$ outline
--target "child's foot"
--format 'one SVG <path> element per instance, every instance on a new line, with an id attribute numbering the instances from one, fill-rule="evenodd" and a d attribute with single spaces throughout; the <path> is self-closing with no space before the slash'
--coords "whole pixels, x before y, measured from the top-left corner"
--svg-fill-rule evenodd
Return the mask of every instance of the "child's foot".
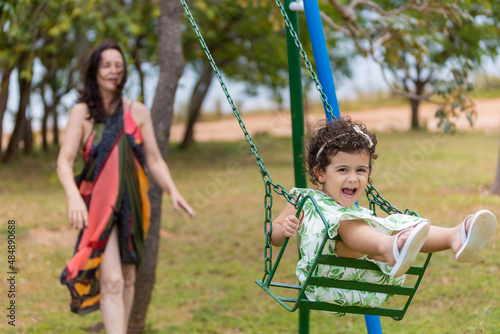
<path id="1" fill-rule="evenodd" d="M 481 210 L 473 215 L 470 215 L 463 221 L 461 229 L 461 237 L 462 245 L 456 254 L 456 258 L 458 262 L 464 263 L 473 261 L 491 238 L 496 228 L 497 222 L 496 218 L 489 210 Z"/>
<path id="2" fill-rule="evenodd" d="M 395 278 L 404 275 L 408 270 L 414 261 L 420 250 L 424 244 L 429 232 L 429 223 L 423 222 L 413 227 L 410 231 L 410 233 L 399 251 L 398 242 L 399 237 L 408 232 L 408 230 L 403 231 L 398 234 L 393 244 L 393 254 L 396 262 L 389 275 Z"/>

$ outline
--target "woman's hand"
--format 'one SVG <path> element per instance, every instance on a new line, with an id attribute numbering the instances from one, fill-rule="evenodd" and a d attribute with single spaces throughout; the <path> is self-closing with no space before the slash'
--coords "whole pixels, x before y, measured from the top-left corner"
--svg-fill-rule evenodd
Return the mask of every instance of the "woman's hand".
<path id="1" fill-rule="evenodd" d="M 68 199 L 68 211 L 70 224 L 77 229 L 82 229 L 88 227 L 88 212 L 86 204 L 81 196 L 75 196 Z"/>
<path id="2" fill-rule="evenodd" d="M 189 216 L 190 217 L 195 219 L 196 215 L 194 211 L 189 205 L 179 192 L 175 191 L 175 192 L 171 193 L 171 200 L 175 211 L 177 211 L 179 207 L 180 206 Z"/>

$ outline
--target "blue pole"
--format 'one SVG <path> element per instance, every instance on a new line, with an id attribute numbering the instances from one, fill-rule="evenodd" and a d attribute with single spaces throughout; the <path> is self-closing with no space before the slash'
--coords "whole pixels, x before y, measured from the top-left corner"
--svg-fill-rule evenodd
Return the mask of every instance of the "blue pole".
<path id="1" fill-rule="evenodd" d="M 308 28 L 313 51 L 318 78 L 322 86 L 323 91 L 326 95 L 329 103 L 333 109 L 333 113 L 336 117 L 340 117 L 340 113 L 336 95 L 332 70 L 323 29 L 322 21 L 320 16 L 319 7 L 317 0 L 304 0 L 304 9 Z M 331 122 L 332 118 L 326 109 L 326 105 L 324 105 L 327 119 Z"/>
<path id="2" fill-rule="evenodd" d="M 317 75 L 322 87 L 323 91 L 327 97 L 329 103 L 333 110 L 333 113 L 336 117 L 340 117 L 340 113 L 334 83 L 333 75 L 328 52 L 321 18 L 319 10 L 319 6 L 317 0 L 304 0 L 304 9 L 315 61 Z M 382 334 L 381 322 L 379 316 L 364 315 L 368 334 Z M 330 121 L 332 121 L 332 117 L 327 111 L 326 105 L 324 105 L 326 117 Z"/>
<path id="3" fill-rule="evenodd" d="M 367 333 L 370 334 L 382 334 L 382 329 L 381 325 L 380 318 L 379 316 L 367 315 L 365 315 L 365 321 L 367 329 Z"/>

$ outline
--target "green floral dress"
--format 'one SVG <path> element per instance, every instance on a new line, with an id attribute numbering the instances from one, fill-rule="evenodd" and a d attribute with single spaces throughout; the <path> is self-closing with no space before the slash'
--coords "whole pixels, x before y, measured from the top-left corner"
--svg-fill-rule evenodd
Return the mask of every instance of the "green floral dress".
<path id="1" fill-rule="evenodd" d="M 428 219 L 401 214 L 394 214 L 382 219 L 374 216 L 370 210 L 356 205 L 349 207 L 343 207 L 328 195 L 318 190 L 310 189 L 294 188 L 290 191 L 294 195 L 312 195 L 330 226 L 328 234 L 331 239 L 338 235 L 339 221 L 362 219 L 379 232 L 390 235 L 395 231 L 399 231 L 413 226 Z M 325 235 L 325 226 L 318 213 L 311 202 L 307 201 L 303 207 L 304 215 L 301 228 L 297 233 L 301 257 L 296 268 L 296 273 L 302 285 L 311 269 L 316 255 Z M 343 306 L 379 307 L 392 296 L 388 294 L 345 289 L 309 286 L 305 293 L 309 300 L 326 302 Z M 402 285 L 406 276 L 395 278 L 389 276 L 392 266 L 387 263 L 368 259 L 366 255 L 360 259 L 371 261 L 378 265 L 382 272 L 371 270 L 325 265 L 318 265 L 313 275 L 340 280 L 351 280 L 363 282 L 392 285 Z M 335 240 L 328 239 L 322 254 L 335 255 Z M 340 316 L 345 314 L 334 314 Z"/>

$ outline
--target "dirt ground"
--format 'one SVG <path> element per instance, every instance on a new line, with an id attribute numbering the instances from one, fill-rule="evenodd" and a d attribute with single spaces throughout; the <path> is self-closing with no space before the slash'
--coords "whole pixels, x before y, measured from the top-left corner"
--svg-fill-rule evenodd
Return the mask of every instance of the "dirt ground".
<path id="1" fill-rule="evenodd" d="M 353 119 L 363 121 L 370 130 L 381 131 L 402 131 L 410 129 L 410 106 L 401 107 L 368 109 L 360 111 L 348 112 L 340 112 L 344 114 L 349 114 Z M 242 117 L 248 132 L 252 135 L 261 132 L 266 132 L 280 136 L 291 135 L 291 121 L 289 112 L 276 112 L 267 115 L 245 114 Z M 500 98 L 475 100 L 478 115 L 473 128 L 470 127 L 466 118 L 462 116 L 457 123 L 457 127 L 462 131 L 479 130 L 490 132 L 498 132 L 500 128 Z M 235 117 L 216 121 L 200 122 L 195 125 L 195 141 L 224 140 L 235 140 L 243 138 L 243 134 Z M 437 107 L 431 105 L 422 105 L 420 112 L 421 124 L 427 124 L 427 128 L 431 131 L 436 131 L 438 121 L 434 115 Z M 185 124 L 180 124 L 172 126 L 171 140 L 178 142 L 183 138 Z M 308 117 L 308 121 L 311 125 L 324 118 L 324 114 L 316 113 Z"/>
<path id="2" fill-rule="evenodd" d="M 370 130 L 381 131 L 402 131 L 410 129 L 410 106 L 397 107 L 377 108 L 351 112 L 347 111 L 340 111 L 344 115 L 351 115 L 353 119 L 363 121 Z M 278 136 L 291 136 L 291 122 L 290 113 L 285 111 L 266 114 L 257 114 L 247 113 L 242 116 L 246 128 L 251 135 L 261 132 L 266 132 Z M 228 117 L 217 121 L 199 122 L 195 125 L 195 141 L 228 140 L 236 140 L 245 138 L 235 117 Z M 463 115 L 456 124 L 461 131 L 480 130 L 490 132 L 498 132 L 500 128 L 500 98 L 475 100 L 478 116 L 472 129 Z M 421 124 L 427 124 L 427 128 L 431 131 L 436 131 L 438 121 L 434 115 L 437 107 L 430 105 L 423 105 L 420 109 L 420 116 Z M 171 127 L 171 140 L 175 142 L 181 142 L 185 129 L 185 124 L 178 124 Z M 314 124 L 325 117 L 323 113 L 317 112 L 307 118 L 309 124 Z M 5 150 L 8 142 L 8 135 L 4 133 L 2 143 Z"/>

